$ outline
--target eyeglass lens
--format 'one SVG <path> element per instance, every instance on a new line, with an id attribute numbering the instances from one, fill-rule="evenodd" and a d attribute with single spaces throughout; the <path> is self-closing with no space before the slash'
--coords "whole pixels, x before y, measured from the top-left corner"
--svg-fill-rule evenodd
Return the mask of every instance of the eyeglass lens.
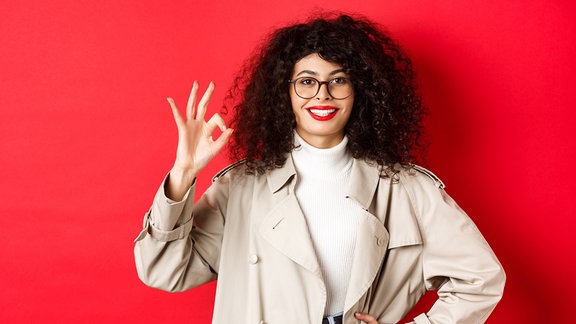
<path id="1" fill-rule="evenodd" d="M 352 94 L 352 87 L 351 82 L 347 79 L 342 77 L 336 78 L 326 81 L 321 82 L 314 78 L 310 77 L 303 77 L 297 79 L 293 81 L 296 94 L 304 99 L 308 99 L 312 98 L 318 94 L 322 85 L 326 84 L 329 95 L 335 99 L 344 99 Z"/>

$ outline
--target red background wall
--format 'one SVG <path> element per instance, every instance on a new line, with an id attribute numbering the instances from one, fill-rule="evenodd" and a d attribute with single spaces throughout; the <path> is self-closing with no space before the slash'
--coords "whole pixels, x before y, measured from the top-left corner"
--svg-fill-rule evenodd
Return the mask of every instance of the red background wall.
<path id="1" fill-rule="evenodd" d="M 0 2 L 0 323 L 52 322 L 69 323 L 165 323 L 210 323 L 214 283 L 183 294 L 169 294 L 145 287 L 136 277 L 132 253 L 133 241 L 158 184 L 173 162 L 177 136 L 166 97 L 173 96 L 183 106 L 194 78 L 205 87 L 211 79 L 219 86 L 210 110 L 217 112 L 234 73 L 258 41 L 273 28 L 300 19 L 318 8 L 358 12 L 386 25 L 413 58 L 426 104 L 432 109 L 426 125 L 431 143 L 428 166 L 444 180 L 448 191 L 476 222 L 505 266 L 508 277 L 505 295 L 488 323 L 568 323 L 573 312 L 574 272 L 574 143 L 573 139 L 576 66 L 576 5 L 570 0 L 450 1 L 319 1 L 315 0 L 265 1 L 51 1 L 28 0 Z M 200 178 L 201 189 L 206 187 L 212 174 L 228 162 L 221 156 Z M 434 296 L 424 299 L 418 310 L 426 310 Z"/>

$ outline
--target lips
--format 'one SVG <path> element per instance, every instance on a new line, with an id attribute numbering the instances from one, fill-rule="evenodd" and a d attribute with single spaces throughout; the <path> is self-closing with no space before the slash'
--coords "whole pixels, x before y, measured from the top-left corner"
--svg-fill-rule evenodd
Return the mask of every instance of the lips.
<path id="1" fill-rule="evenodd" d="M 331 119 L 337 114 L 338 110 L 336 107 L 328 106 L 315 106 L 313 107 L 306 108 L 306 109 L 312 118 L 319 121 L 327 121 Z"/>

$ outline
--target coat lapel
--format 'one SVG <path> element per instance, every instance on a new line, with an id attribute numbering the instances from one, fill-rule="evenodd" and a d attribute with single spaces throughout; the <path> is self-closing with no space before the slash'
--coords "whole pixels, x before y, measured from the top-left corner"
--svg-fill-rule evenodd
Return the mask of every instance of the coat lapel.
<path id="1" fill-rule="evenodd" d="M 295 180 L 296 172 L 291 157 L 288 158 L 284 167 L 271 171 L 268 175 L 268 186 L 273 195 L 279 197 L 279 200 L 264 218 L 259 229 L 261 235 L 274 247 L 289 258 L 303 267 L 321 277 L 321 272 L 305 217 L 302 212 L 294 192 Z"/>
<path id="2" fill-rule="evenodd" d="M 368 210 L 375 196 L 376 191 L 378 187 L 380 179 L 379 171 L 377 166 L 369 164 L 362 160 L 354 159 L 351 171 L 349 188 L 347 190 L 348 193 L 347 198 L 351 198 L 360 205 L 363 209 Z"/>
<path id="3" fill-rule="evenodd" d="M 354 160 L 348 197 L 360 205 L 364 211 L 358 229 L 351 274 L 344 307 L 345 312 L 351 308 L 366 292 L 371 286 L 373 281 L 380 269 L 386 253 L 389 240 L 389 234 L 384 225 L 387 217 L 388 202 L 390 179 L 381 179 L 377 167 L 360 160 Z"/>
<path id="4" fill-rule="evenodd" d="M 363 211 L 362 218 L 358 229 L 351 275 L 345 303 L 345 311 L 353 306 L 369 288 L 379 271 L 385 255 L 389 241 L 389 234 L 384 225 L 386 216 L 390 180 L 380 178 L 378 168 L 363 161 L 355 159 L 352 167 L 350 184 L 347 190 L 347 198 L 356 202 Z M 286 256 L 303 267 L 321 277 L 321 272 L 305 217 L 302 212 L 294 193 L 295 179 L 296 173 L 290 156 L 284 167 L 271 171 L 268 175 L 268 186 L 273 195 L 277 196 L 279 200 L 264 218 L 260 226 L 259 230 L 264 239 Z M 377 201 L 378 206 L 374 207 Z"/>
<path id="5" fill-rule="evenodd" d="M 291 194 L 283 199 L 265 218 L 260 227 L 260 232 L 267 241 L 278 250 L 298 264 L 312 272 L 321 275 L 320 269 L 306 221 L 297 202 L 295 195 Z"/>

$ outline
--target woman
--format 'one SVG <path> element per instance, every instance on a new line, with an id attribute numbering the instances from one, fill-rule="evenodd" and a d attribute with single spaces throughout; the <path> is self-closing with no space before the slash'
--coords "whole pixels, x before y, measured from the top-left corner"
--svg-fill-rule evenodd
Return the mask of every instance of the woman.
<path id="1" fill-rule="evenodd" d="M 213 323 L 398 323 L 427 290 L 438 290 L 439 298 L 430 311 L 415 318 L 413 323 L 483 323 L 502 296 L 505 278 L 503 269 L 487 243 L 469 218 L 444 191 L 442 182 L 430 172 L 413 164 L 418 155 L 423 109 L 415 90 L 410 62 L 390 38 L 369 21 L 342 16 L 333 18 L 323 18 L 277 30 L 246 65 L 228 96 L 234 107 L 233 131 L 218 114 L 204 121 L 207 106 L 215 87 L 211 84 L 197 105 L 198 85 L 195 81 L 183 118 L 172 98 L 168 99 L 178 128 L 179 139 L 175 164 L 158 191 L 135 246 L 136 263 L 139 276 L 147 285 L 169 291 L 181 291 L 218 279 Z M 219 173 L 198 202 L 194 203 L 195 177 L 229 141 L 231 156 L 239 161 Z M 216 140 L 211 137 L 217 127 L 223 132 Z"/>

